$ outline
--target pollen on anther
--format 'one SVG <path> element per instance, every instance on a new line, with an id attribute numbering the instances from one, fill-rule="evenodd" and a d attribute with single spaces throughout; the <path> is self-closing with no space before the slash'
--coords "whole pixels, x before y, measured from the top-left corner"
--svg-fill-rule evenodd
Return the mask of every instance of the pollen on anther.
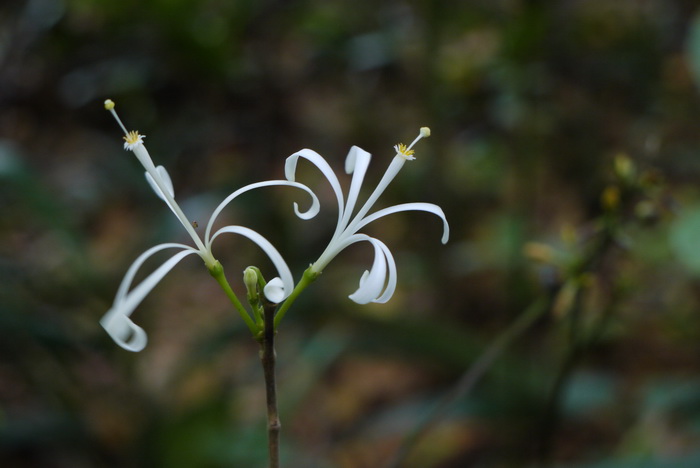
<path id="1" fill-rule="evenodd" d="M 408 160 L 412 160 L 416 158 L 412 155 L 414 154 L 414 150 L 410 149 L 405 145 L 401 143 L 398 144 L 394 146 L 394 148 L 398 155 L 400 155 L 401 156 Z"/>
<path id="2" fill-rule="evenodd" d="M 129 131 L 123 138 L 125 142 L 124 145 L 124 150 L 133 150 L 138 144 L 142 144 L 145 137 L 145 135 L 141 135 L 136 131 Z"/>
<path id="3" fill-rule="evenodd" d="M 139 140 L 140 136 L 138 132 L 139 131 L 130 131 L 127 135 L 123 137 L 126 142 L 130 144 L 134 144 L 135 143 Z"/>

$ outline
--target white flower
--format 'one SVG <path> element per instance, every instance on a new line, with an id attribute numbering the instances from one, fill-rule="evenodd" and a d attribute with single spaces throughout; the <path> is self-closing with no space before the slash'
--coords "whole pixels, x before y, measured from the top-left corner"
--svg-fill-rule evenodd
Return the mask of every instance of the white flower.
<path id="1" fill-rule="evenodd" d="M 280 275 L 267 283 L 264 293 L 271 302 L 279 303 L 289 296 L 294 286 L 292 274 L 279 252 L 262 236 L 251 229 L 241 226 L 231 225 L 223 227 L 211 234 L 212 228 L 218 216 L 225 207 L 238 196 L 253 189 L 270 186 L 290 186 L 305 190 L 312 198 L 312 206 L 305 212 L 300 212 L 296 203 L 294 204 L 296 215 L 303 219 L 309 219 L 319 212 L 319 202 L 311 190 L 301 184 L 284 180 L 272 180 L 251 184 L 237 190 L 224 199 L 213 212 L 206 227 L 203 240 L 197 233 L 175 200 L 173 186 L 167 171 L 163 166 L 154 165 L 143 143 L 143 136 L 134 131 L 128 133 L 114 111 L 114 103 L 109 100 L 105 102 L 105 108 L 112 112 L 125 134 L 125 150 L 131 150 L 146 170 L 145 175 L 148 182 L 155 192 L 167 205 L 179 220 L 194 242 L 195 247 L 176 243 L 165 243 L 152 247 L 138 257 L 128 270 L 119 288 L 112 307 L 99 322 L 120 346 L 131 351 L 140 351 L 145 347 L 147 340 L 145 331 L 130 319 L 130 315 L 146 296 L 163 278 L 172 268 L 189 255 L 198 254 L 210 270 L 219 266 L 212 252 L 213 241 L 220 235 L 225 233 L 238 234 L 248 238 L 259 246 L 270 259 Z M 166 261 L 139 284 L 132 288 L 132 283 L 137 272 L 145 261 L 155 254 L 166 249 L 175 249 L 179 251 Z"/>
<path id="2" fill-rule="evenodd" d="M 430 135 L 430 130 L 423 126 L 418 137 L 407 147 L 401 143 L 395 146 L 396 154 L 378 185 L 361 208 L 353 215 L 362 183 L 371 158 L 369 153 L 356 146 L 351 147 L 345 162 L 345 172 L 353 175 L 346 202 L 338 179 L 325 159 L 313 150 L 304 149 L 288 157 L 285 166 L 286 177 L 291 182 L 295 181 L 297 164 L 300 157 L 306 159 L 319 169 L 329 182 L 337 198 L 338 204 L 338 221 L 335 231 L 329 244 L 319 258 L 311 267 L 313 272 L 320 273 L 336 255 L 352 244 L 363 241 L 371 242 L 375 255 L 372 267 L 361 276 L 358 290 L 348 297 L 360 305 L 372 302 L 386 302 L 393 296 L 397 281 L 397 273 L 395 261 L 388 247 L 380 240 L 358 232 L 368 224 L 384 216 L 397 212 L 414 210 L 430 212 L 441 218 L 443 222 L 442 244 L 447 243 L 449 236 L 449 226 L 442 209 L 436 205 L 428 203 L 406 203 L 385 208 L 368 214 L 378 199 L 403 166 L 406 161 L 414 159 L 412 147 L 422 138 Z"/>

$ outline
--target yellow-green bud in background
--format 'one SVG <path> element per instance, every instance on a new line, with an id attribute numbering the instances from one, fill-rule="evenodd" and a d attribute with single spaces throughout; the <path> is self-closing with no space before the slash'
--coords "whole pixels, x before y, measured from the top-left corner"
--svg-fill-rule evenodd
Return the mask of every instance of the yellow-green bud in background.
<path id="1" fill-rule="evenodd" d="M 528 259 L 545 264 L 554 264 L 557 255 L 554 249 L 548 245 L 537 242 L 527 242 L 523 248 L 523 253 Z"/>
<path id="2" fill-rule="evenodd" d="M 568 247 L 573 247 L 577 245 L 578 239 L 578 235 L 575 228 L 570 223 L 565 223 L 560 230 L 560 236 L 564 244 Z"/>
<path id="3" fill-rule="evenodd" d="M 614 160 L 614 171 L 616 176 L 622 181 L 626 183 L 632 183 L 636 175 L 636 168 L 633 161 L 625 154 L 620 153 L 616 156 Z"/>
<path id="4" fill-rule="evenodd" d="M 619 207 L 620 203 L 620 189 L 616 186 L 611 185 L 604 189 L 601 195 L 601 201 L 603 208 L 609 211 L 614 211 Z"/>
<path id="5" fill-rule="evenodd" d="M 645 221 L 652 221 L 658 215 L 658 211 L 656 205 L 652 201 L 648 200 L 643 200 L 636 205 L 634 210 L 635 214 L 640 220 Z"/>

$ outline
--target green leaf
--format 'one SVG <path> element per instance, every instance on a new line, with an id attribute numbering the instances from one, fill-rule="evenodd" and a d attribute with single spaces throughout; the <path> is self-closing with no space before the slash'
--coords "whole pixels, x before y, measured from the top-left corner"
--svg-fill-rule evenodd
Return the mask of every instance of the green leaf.
<path id="1" fill-rule="evenodd" d="M 697 86 L 700 87 L 700 12 L 697 12 L 690 26 L 689 30 L 687 48 L 687 56 L 691 71 L 692 74 Z"/>
<path id="2" fill-rule="evenodd" d="M 672 249 L 678 260 L 682 264 L 691 272 L 700 276 L 700 242 L 700 206 L 695 205 L 687 208 L 680 214 L 673 224 L 671 228 L 669 241 Z"/>

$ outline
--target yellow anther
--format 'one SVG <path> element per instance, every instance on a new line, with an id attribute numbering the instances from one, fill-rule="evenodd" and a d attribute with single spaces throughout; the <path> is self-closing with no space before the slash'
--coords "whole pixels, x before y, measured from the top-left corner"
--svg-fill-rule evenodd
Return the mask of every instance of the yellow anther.
<path id="1" fill-rule="evenodd" d="M 108 99 L 106 101 L 105 99 L 104 105 L 105 109 L 109 111 L 113 110 L 115 106 L 115 104 L 112 100 Z"/>
<path id="2" fill-rule="evenodd" d="M 414 151 L 415 150 L 410 149 L 405 145 L 401 143 L 398 144 L 394 146 L 394 147 L 398 155 L 400 155 L 409 160 L 416 159 L 413 157 Z"/>
<path id="3" fill-rule="evenodd" d="M 140 142 L 141 138 L 142 138 L 137 131 L 132 131 L 130 132 L 129 132 L 123 137 L 126 143 L 130 145 L 133 145 L 139 142 Z"/>

